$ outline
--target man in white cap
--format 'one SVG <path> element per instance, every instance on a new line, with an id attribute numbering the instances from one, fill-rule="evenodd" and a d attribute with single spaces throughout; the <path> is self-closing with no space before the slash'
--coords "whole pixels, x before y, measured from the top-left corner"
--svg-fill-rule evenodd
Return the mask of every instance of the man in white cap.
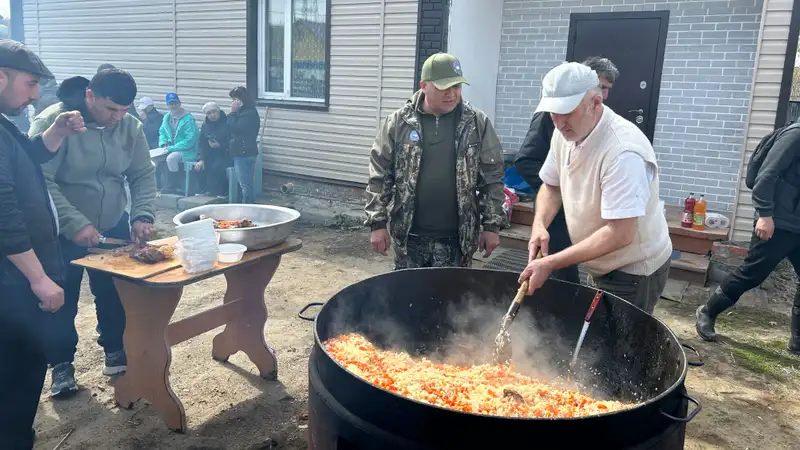
<path id="1" fill-rule="evenodd" d="M 603 104 L 603 95 L 597 73 L 587 66 L 577 63 L 565 63 L 551 70 L 543 79 L 542 98 L 537 111 L 549 112 L 557 129 L 553 136 L 550 152 L 540 172 L 543 183 L 535 203 L 535 214 L 529 246 L 530 261 L 519 280 L 530 279 L 530 292 L 540 287 L 553 271 L 571 265 L 582 263 L 590 274 L 590 284 L 621 297 L 649 313 L 653 311 L 667 280 L 672 249 L 665 217 L 659 205 L 659 180 L 655 153 L 647 137 L 634 125 Z M 548 254 L 549 237 L 547 228 L 563 204 L 572 247 L 552 255 Z M 540 249 L 544 257 L 534 259 Z"/>

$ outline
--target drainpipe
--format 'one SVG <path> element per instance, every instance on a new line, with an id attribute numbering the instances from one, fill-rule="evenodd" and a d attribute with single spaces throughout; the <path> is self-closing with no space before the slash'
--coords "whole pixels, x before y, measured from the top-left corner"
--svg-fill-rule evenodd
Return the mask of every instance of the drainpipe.
<path id="1" fill-rule="evenodd" d="M 177 31 L 177 0 L 172 0 L 172 35 L 173 57 L 173 66 L 174 92 L 178 93 L 178 86 L 177 63 L 177 45 L 176 41 Z"/>
<path id="2" fill-rule="evenodd" d="M 36 0 L 35 5 L 36 6 L 35 11 L 36 30 L 37 48 L 37 54 L 41 55 L 41 40 L 40 25 L 39 2 L 40 1 Z"/>
<path id="3" fill-rule="evenodd" d="M 743 171 L 747 154 L 747 142 L 752 133 L 752 123 L 753 101 L 755 97 L 755 88 L 757 77 L 759 73 L 759 58 L 761 54 L 762 46 L 764 35 L 765 20 L 770 0 L 765 0 L 762 7 L 761 20 L 755 56 L 755 62 L 752 79 L 750 97 L 748 105 L 747 121 L 745 124 L 745 130 L 740 155 L 739 169 L 737 173 L 736 185 L 730 225 L 727 239 L 733 240 L 736 232 L 736 222 L 739 210 L 740 197 L 744 195 L 751 195 L 751 193 L 742 193 L 743 179 Z M 749 223 L 753 217 L 744 217 Z"/>
<path id="4" fill-rule="evenodd" d="M 377 106 L 376 117 L 377 126 L 379 127 L 382 119 L 381 109 L 382 101 L 382 87 L 383 75 L 382 71 L 383 67 L 384 42 L 385 28 L 385 20 L 386 0 L 381 0 L 380 21 L 380 29 L 378 55 L 378 73 L 376 103 Z"/>
<path id="5" fill-rule="evenodd" d="M 23 0 L 10 0 L 10 7 L 11 19 L 10 28 L 10 36 L 12 40 L 24 43 L 25 41 L 24 33 L 23 10 Z"/>

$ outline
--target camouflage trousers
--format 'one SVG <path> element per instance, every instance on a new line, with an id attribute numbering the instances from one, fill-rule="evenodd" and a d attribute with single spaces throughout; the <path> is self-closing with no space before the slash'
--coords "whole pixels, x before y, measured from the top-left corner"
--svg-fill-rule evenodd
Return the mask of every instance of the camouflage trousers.
<path id="1" fill-rule="evenodd" d="M 439 267 L 457 267 L 461 266 L 462 253 L 458 237 L 444 238 L 436 238 L 409 234 L 407 242 L 406 253 L 407 256 L 397 256 L 395 259 L 395 270 L 414 268 Z"/>

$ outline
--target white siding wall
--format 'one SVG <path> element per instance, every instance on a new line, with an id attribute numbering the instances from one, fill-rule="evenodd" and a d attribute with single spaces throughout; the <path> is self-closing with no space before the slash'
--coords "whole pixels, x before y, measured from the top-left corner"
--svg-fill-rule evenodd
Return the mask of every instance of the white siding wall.
<path id="1" fill-rule="evenodd" d="M 332 0 L 330 106 L 328 113 L 270 108 L 265 141 L 267 145 L 266 166 L 281 172 L 344 181 L 366 183 L 369 152 L 380 119 L 401 106 L 413 91 L 414 73 L 414 59 L 416 51 L 416 22 L 418 5 L 416 0 Z"/>
<path id="2" fill-rule="evenodd" d="M 187 108 L 198 120 L 202 119 L 201 106 L 212 99 L 228 110 L 228 92 L 233 86 L 246 83 L 246 9 L 244 0 L 176 0 L 173 14 L 173 2 L 154 0 L 38 0 L 25 0 L 25 37 L 28 45 L 38 52 L 59 80 L 74 75 L 92 76 L 100 63 L 108 62 L 130 71 L 137 81 L 141 95 L 151 96 L 162 110 L 164 94 L 176 88 Z M 365 183 L 370 149 L 379 121 L 392 111 L 400 107 L 413 92 L 418 0 L 331 0 L 330 109 L 326 112 L 269 108 L 265 141 L 265 167 L 281 172 L 341 181 Z"/>
<path id="3" fill-rule="evenodd" d="M 185 107 L 194 114 L 198 121 L 204 120 L 202 106 L 209 101 L 216 101 L 223 109 L 228 110 L 231 102 L 228 94 L 233 87 L 246 84 L 246 9 L 245 0 L 177 0 L 175 6 L 177 19 L 176 24 L 177 91 Z M 165 6 L 171 7 L 171 2 L 163 2 Z"/>
<path id="4" fill-rule="evenodd" d="M 163 97 L 166 92 L 174 89 L 175 82 L 173 66 L 173 26 L 171 14 L 164 14 L 163 9 L 171 9 L 171 3 L 157 0 L 139 0 L 135 2 L 124 0 L 24 0 L 24 19 L 26 44 L 37 50 L 40 56 L 59 81 L 77 74 L 91 79 L 100 63 L 110 63 L 129 71 L 136 80 L 141 96 L 150 96 L 163 107 Z"/>
<path id="5" fill-rule="evenodd" d="M 754 77 L 754 87 L 752 93 L 751 107 L 746 132 L 736 206 L 731 239 L 735 241 L 749 241 L 753 227 L 754 210 L 752 205 L 751 192 L 744 184 L 744 177 L 751 154 L 760 140 L 767 134 L 774 130 L 774 126 L 781 84 L 793 4 L 793 0 L 764 0 L 764 12 L 762 16 L 762 27 Z"/>

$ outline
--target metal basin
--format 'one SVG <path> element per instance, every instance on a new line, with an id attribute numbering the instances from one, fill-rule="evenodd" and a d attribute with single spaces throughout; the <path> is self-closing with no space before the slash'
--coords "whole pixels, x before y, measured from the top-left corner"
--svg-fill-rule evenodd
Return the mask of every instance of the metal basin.
<path id="1" fill-rule="evenodd" d="M 280 244 L 286 240 L 293 230 L 293 223 L 300 217 L 300 213 L 293 209 L 269 205 L 247 204 L 211 204 L 186 210 L 176 215 L 172 220 L 177 226 L 199 220 L 201 214 L 217 220 L 234 220 L 249 219 L 258 226 L 249 228 L 216 230 L 220 236 L 220 243 L 233 243 L 245 245 L 250 250 L 257 250 L 272 247 Z"/>

